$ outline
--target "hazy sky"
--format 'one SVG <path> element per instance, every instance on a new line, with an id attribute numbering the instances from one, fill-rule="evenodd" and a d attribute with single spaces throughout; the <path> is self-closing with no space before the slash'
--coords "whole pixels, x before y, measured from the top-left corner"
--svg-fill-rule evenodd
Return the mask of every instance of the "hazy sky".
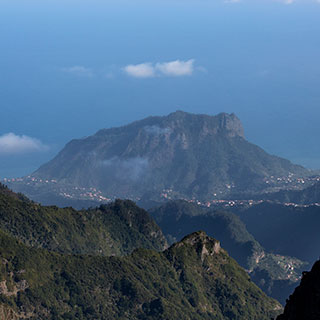
<path id="1" fill-rule="evenodd" d="M 247 139 L 268 151 L 312 168 L 320 168 L 320 62 L 320 2 L 311 0 L 289 1 L 237 0 L 195 0 L 101 1 L 95 0 L 79 1 L 63 0 L 47 1 L 0 0 L 0 178 L 24 175 L 33 171 L 41 164 L 50 159 L 71 139 L 90 135 L 102 128 L 121 125 L 151 115 L 165 115 L 178 109 L 195 113 L 216 114 L 220 112 L 234 112 L 243 122 Z"/>

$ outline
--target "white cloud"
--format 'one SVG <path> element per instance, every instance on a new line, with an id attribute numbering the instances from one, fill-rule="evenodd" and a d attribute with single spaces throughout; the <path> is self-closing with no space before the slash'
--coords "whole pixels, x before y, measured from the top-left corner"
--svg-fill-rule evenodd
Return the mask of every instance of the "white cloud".
<path id="1" fill-rule="evenodd" d="M 123 68 L 124 71 L 130 76 L 138 78 L 145 78 L 154 77 L 155 73 L 154 67 L 153 67 L 151 63 L 141 63 L 143 64 L 132 65 L 128 65 Z"/>
<path id="2" fill-rule="evenodd" d="M 155 65 L 155 69 L 159 71 L 163 74 L 169 76 L 179 76 L 192 75 L 194 68 L 193 63 L 194 65 L 194 59 L 191 59 L 187 61 L 176 60 L 170 62 L 158 63 Z"/>
<path id="3" fill-rule="evenodd" d="M 43 151 L 48 149 L 48 147 L 43 144 L 40 140 L 24 135 L 20 136 L 13 133 L 8 133 L 1 136 L 0 137 L 0 154 L 6 154 L 4 155 L 14 154 L 18 154 L 32 152 Z"/>
<path id="4" fill-rule="evenodd" d="M 278 2 L 279 4 L 279 2 L 286 5 L 290 5 L 299 1 L 295 0 L 273 0 L 273 2 Z"/>
<path id="5" fill-rule="evenodd" d="M 76 76 L 87 77 L 93 77 L 94 73 L 92 69 L 82 66 L 71 66 L 73 67 L 63 68 L 61 69 L 63 72 L 71 74 Z"/>
<path id="6" fill-rule="evenodd" d="M 224 0 L 225 3 L 237 3 L 241 2 L 241 0 Z"/>
<path id="7" fill-rule="evenodd" d="M 186 61 L 178 60 L 166 62 L 160 62 L 153 64 L 148 62 L 134 65 L 128 65 L 123 68 L 123 70 L 127 75 L 138 78 L 148 78 L 158 76 L 175 76 L 173 77 L 181 76 L 185 76 L 192 75 L 194 71 L 194 58 Z"/>

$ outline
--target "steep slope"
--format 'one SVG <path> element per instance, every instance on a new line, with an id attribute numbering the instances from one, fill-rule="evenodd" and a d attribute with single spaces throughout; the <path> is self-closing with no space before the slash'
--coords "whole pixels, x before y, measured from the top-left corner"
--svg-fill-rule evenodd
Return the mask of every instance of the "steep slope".
<path id="1" fill-rule="evenodd" d="M 320 219 L 320 207 L 315 205 L 303 207 L 290 206 L 269 202 L 264 202 L 247 209 L 240 213 L 240 218 L 246 225 L 249 231 L 267 250 L 277 252 L 284 255 L 294 256 L 305 261 L 312 263 L 319 257 L 320 237 L 319 231 Z"/>
<path id="2" fill-rule="evenodd" d="M 205 231 L 208 235 L 220 239 L 222 245 L 237 262 L 248 271 L 253 281 L 262 289 L 267 293 L 281 302 L 284 303 L 289 294 L 298 283 L 302 269 L 306 264 L 296 258 L 272 253 L 264 249 L 247 230 L 243 222 L 234 214 L 230 212 L 217 211 L 200 207 L 197 205 L 180 200 L 175 200 L 149 211 L 163 231 L 169 241 L 176 241 L 194 230 L 201 229 Z"/>
<path id="3" fill-rule="evenodd" d="M 109 198 L 115 197 L 137 199 L 152 190 L 159 198 L 164 192 L 171 197 L 195 197 L 199 199 L 208 199 L 225 196 L 233 192 L 256 192 L 271 187 L 264 181 L 271 176 L 279 176 L 284 177 L 290 174 L 303 175 L 310 173 L 301 166 L 294 165 L 287 160 L 268 154 L 258 147 L 245 140 L 240 120 L 233 114 L 222 113 L 216 116 L 198 115 L 178 111 L 163 117 L 150 117 L 119 128 L 104 129 L 89 137 L 71 141 L 65 147 L 53 160 L 41 166 L 27 182 L 40 192 L 43 192 L 43 187 L 48 188 L 48 193 L 55 192 L 67 188 L 69 195 L 74 193 L 73 187 L 96 188 Z M 35 197 L 37 193 L 24 188 L 25 182 L 11 184 L 10 187 Z"/>
<path id="4" fill-rule="evenodd" d="M 249 234 L 244 225 L 236 215 L 228 212 L 209 210 L 183 200 L 176 200 L 166 203 L 159 207 L 153 208 L 148 211 L 153 217 L 169 240 L 173 242 L 180 240 L 186 235 L 198 229 L 204 230 L 208 235 L 216 237 L 221 241 L 222 245 L 240 265 L 247 269 L 253 269 L 256 259 L 263 254 L 263 249 L 255 239 Z"/>
<path id="5" fill-rule="evenodd" d="M 17 195 L 0 184 L 0 229 L 23 241 L 27 245 L 44 248 L 62 253 L 94 254 L 105 255 L 121 255 L 130 253 L 136 248 L 141 247 L 159 250 L 163 250 L 166 246 L 166 241 L 160 229 L 145 210 L 138 208 L 132 201 L 115 200 L 115 202 L 92 209 L 77 211 L 71 208 L 45 207 L 30 201 L 21 195 Z"/>
<path id="6" fill-rule="evenodd" d="M 0 311 L 9 315 L 8 320 L 21 318 L 34 319 L 79 319 L 132 319 L 202 320 L 207 319 L 227 320 L 268 319 L 282 308 L 279 303 L 268 297 L 250 281 L 244 270 L 220 248 L 219 242 L 206 236 L 202 231 L 192 234 L 162 253 L 144 249 L 137 250 L 127 257 L 66 256 L 40 249 L 29 248 L 4 234 L 0 231 L 1 262 L 0 267 Z"/>
<path id="7" fill-rule="evenodd" d="M 320 261 L 317 261 L 310 272 L 305 272 L 301 281 L 300 285 L 296 288 L 294 292 L 290 297 L 285 307 L 284 313 L 277 318 L 277 320 L 316 320 L 320 319 Z"/>
<path id="8" fill-rule="evenodd" d="M 309 205 L 317 203 L 320 203 L 320 181 L 304 189 L 300 190 L 282 190 L 278 192 L 274 193 L 270 193 L 264 194 L 261 198 L 268 200 L 277 201 L 283 203 L 293 203 L 303 205 Z"/>

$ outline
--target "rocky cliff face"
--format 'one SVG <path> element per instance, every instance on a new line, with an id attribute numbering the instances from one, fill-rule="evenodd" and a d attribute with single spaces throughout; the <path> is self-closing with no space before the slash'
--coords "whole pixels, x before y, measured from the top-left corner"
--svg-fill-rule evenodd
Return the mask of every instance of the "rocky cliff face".
<path id="1" fill-rule="evenodd" d="M 285 307 L 284 313 L 277 318 L 277 320 L 316 320 L 320 319 L 320 261 L 317 261 L 310 272 L 305 272 L 301 281 L 300 285 L 296 288 L 294 292 L 290 297 Z"/>
<path id="2" fill-rule="evenodd" d="M 241 122 L 234 113 L 230 114 L 223 113 L 221 114 L 220 115 L 220 122 L 221 120 L 220 126 L 222 129 L 223 130 L 227 131 L 230 137 L 240 136 L 240 137 L 244 138 L 244 130 Z"/>

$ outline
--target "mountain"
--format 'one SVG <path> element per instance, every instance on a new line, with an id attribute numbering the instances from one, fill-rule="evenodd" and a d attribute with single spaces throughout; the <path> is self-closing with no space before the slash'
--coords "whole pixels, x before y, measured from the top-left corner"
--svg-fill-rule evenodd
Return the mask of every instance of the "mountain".
<path id="1" fill-rule="evenodd" d="M 168 245 L 160 229 L 146 211 L 138 207 L 131 201 L 116 200 L 115 202 L 92 209 L 77 211 L 72 208 L 45 207 L 31 201 L 22 195 L 14 193 L 0 184 L 0 229 L 22 241 L 27 245 L 63 253 L 110 255 L 122 255 L 130 253 L 135 249 L 140 247 L 163 251 Z"/>
<path id="2" fill-rule="evenodd" d="M 220 247 L 220 243 L 203 232 L 193 233 L 163 252 L 144 249 L 135 250 L 132 254 L 126 257 L 113 257 L 74 255 L 63 255 L 42 249 L 31 248 L 0 231 L 1 262 L 0 267 L 0 315 L 7 320 L 26 319 L 48 320 L 59 319 L 81 320 L 130 319 L 203 320 L 208 319 L 231 320 L 267 320 L 281 311 L 281 305 L 276 301 L 268 297 L 252 283 L 244 270 Z"/>
<path id="3" fill-rule="evenodd" d="M 166 236 L 168 240 L 172 242 L 179 240 L 194 230 L 200 229 L 205 231 L 208 235 L 219 239 L 222 245 L 229 253 L 242 267 L 246 269 L 253 281 L 263 290 L 269 295 L 283 303 L 292 291 L 297 286 L 302 270 L 307 264 L 296 258 L 278 254 L 276 251 L 269 251 L 263 248 L 260 244 L 247 230 L 245 225 L 238 216 L 230 212 L 205 208 L 189 202 L 181 200 L 175 200 L 158 207 L 149 210 L 149 212 L 154 218 Z"/>
<path id="4" fill-rule="evenodd" d="M 231 193 L 248 192 L 253 193 L 274 188 L 269 177 L 281 177 L 281 181 L 287 177 L 310 175 L 309 171 L 284 159 L 270 155 L 257 146 L 248 142 L 244 136 L 244 131 L 240 120 L 233 114 L 222 113 L 215 116 L 194 114 L 178 111 L 162 117 L 150 117 L 118 128 L 102 129 L 92 136 L 70 141 L 55 158 L 42 166 L 30 176 L 10 184 L 11 188 L 25 193 L 33 198 L 46 197 L 44 193 L 51 194 L 59 194 L 69 198 L 83 198 L 85 192 L 90 199 L 129 198 L 137 201 L 147 193 L 153 197 L 210 199 L 223 197 Z M 275 184 L 279 182 L 275 178 Z"/>
<path id="5" fill-rule="evenodd" d="M 264 194 L 261 198 L 267 200 L 276 201 L 282 203 L 293 203 L 303 205 L 309 205 L 317 203 L 320 203 L 320 182 L 318 177 L 317 182 L 312 185 L 305 188 L 301 190 L 282 190 L 274 193 L 270 193 Z"/>
<path id="6" fill-rule="evenodd" d="M 320 219 L 320 207 L 316 205 L 308 206 L 285 205 L 271 202 L 264 202 L 238 213 L 240 218 L 246 225 L 248 230 L 266 250 L 278 253 L 284 255 L 294 256 L 302 260 L 312 263 L 319 257 L 320 237 L 319 231 Z"/>
<path id="7" fill-rule="evenodd" d="M 316 320 L 320 319 L 320 261 L 317 261 L 310 272 L 304 272 L 300 285 L 296 288 L 294 292 L 290 297 L 285 307 L 284 313 L 277 318 L 277 320 Z"/>

